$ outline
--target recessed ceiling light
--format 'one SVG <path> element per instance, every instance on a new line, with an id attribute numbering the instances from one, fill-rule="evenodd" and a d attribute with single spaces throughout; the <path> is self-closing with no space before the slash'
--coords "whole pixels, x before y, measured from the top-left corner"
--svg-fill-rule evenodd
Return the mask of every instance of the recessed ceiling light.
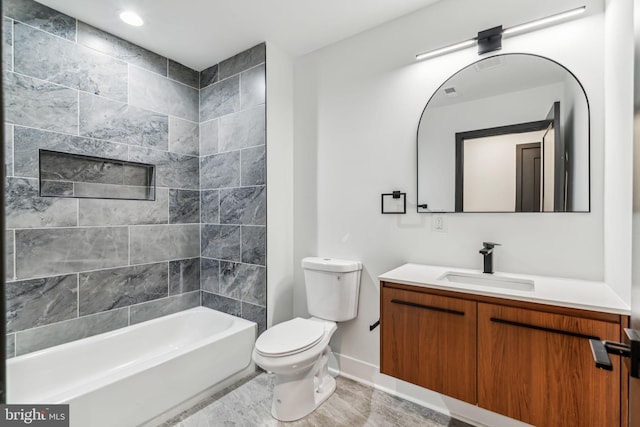
<path id="1" fill-rule="evenodd" d="M 130 25 L 135 26 L 142 26 L 144 23 L 142 19 L 139 15 L 134 12 L 130 11 L 123 11 L 119 16 L 121 20 Z"/>

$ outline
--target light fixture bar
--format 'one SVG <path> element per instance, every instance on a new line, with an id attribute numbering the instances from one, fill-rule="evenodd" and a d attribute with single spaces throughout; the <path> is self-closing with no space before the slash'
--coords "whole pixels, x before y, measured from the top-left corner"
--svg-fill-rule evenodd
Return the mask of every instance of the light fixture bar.
<path id="1" fill-rule="evenodd" d="M 434 50 L 421 53 L 416 56 L 416 60 L 420 60 L 430 58 L 454 51 L 460 50 L 473 45 L 476 43 L 476 37 L 465 41 Z"/>
<path id="2" fill-rule="evenodd" d="M 532 30 L 533 29 L 571 18 L 586 12 L 586 6 L 576 8 L 543 18 L 508 28 L 501 31 L 500 36 L 507 36 Z M 477 33 L 478 37 L 470 39 L 438 49 L 423 52 L 416 55 L 416 60 L 421 60 L 438 56 L 455 51 L 460 50 L 473 45 L 480 41 L 480 36 L 487 31 Z M 479 50 L 479 54 L 499 49 L 501 45 L 489 50 Z M 491 34 L 492 38 L 498 34 Z"/>
<path id="3" fill-rule="evenodd" d="M 560 13 L 519 25 L 505 29 L 503 32 L 503 35 L 510 35 L 527 31 L 532 29 L 550 24 L 554 22 L 562 20 L 584 13 L 586 10 L 586 5 L 578 8 L 567 11 Z"/>

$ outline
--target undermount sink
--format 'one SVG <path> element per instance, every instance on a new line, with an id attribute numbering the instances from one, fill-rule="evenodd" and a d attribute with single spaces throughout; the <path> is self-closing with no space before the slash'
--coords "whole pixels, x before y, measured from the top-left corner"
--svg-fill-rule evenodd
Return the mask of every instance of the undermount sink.
<path id="1" fill-rule="evenodd" d="M 534 280 L 514 278 L 506 276 L 494 276 L 489 274 L 479 273 L 446 272 L 437 279 L 460 284 L 502 288 L 514 290 L 529 291 L 534 291 Z"/>

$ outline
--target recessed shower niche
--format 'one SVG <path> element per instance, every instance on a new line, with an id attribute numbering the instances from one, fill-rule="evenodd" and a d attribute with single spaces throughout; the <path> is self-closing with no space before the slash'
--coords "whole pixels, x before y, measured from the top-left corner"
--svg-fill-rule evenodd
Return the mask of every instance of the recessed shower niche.
<path id="1" fill-rule="evenodd" d="M 155 183 L 154 176 L 155 166 L 150 164 L 125 161 L 40 149 L 39 154 L 39 196 L 45 197 L 90 198 L 140 200 L 155 201 Z"/>

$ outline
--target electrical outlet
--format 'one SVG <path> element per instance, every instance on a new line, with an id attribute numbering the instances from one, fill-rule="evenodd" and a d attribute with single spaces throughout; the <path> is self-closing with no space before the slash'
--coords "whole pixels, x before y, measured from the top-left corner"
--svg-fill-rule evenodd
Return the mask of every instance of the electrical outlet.
<path id="1" fill-rule="evenodd" d="M 432 231 L 437 232 L 447 232 L 446 217 L 442 215 L 438 214 L 433 214 L 435 215 L 432 215 L 431 227 Z"/>

